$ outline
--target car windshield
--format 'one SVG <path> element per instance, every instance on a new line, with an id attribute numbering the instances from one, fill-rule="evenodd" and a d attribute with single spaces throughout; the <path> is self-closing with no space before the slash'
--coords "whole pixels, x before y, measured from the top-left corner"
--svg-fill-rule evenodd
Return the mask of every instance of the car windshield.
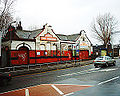
<path id="1" fill-rule="evenodd" d="M 103 60 L 104 57 L 99 57 L 94 60 Z"/>

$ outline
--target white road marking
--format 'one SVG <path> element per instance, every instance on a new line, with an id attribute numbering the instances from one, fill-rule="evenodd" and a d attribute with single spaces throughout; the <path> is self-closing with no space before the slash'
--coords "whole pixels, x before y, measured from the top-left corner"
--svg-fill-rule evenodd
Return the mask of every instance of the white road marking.
<path id="1" fill-rule="evenodd" d="M 78 73 L 76 73 L 71 73 L 71 75 L 74 75 Z"/>
<path id="2" fill-rule="evenodd" d="M 25 89 L 25 96 L 31 96 L 29 94 L 29 90 L 27 89 Z"/>
<path id="3" fill-rule="evenodd" d="M 111 79 L 101 82 L 97 85 L 99 85 L 112 81 L 119 78 L 119 76 L 118 76 L 116 77 L 115 77 Z"/>
<path id="4" fill-rule="evenodd" d="M 67 74 L 58 76 L 57 77 L 67 76 L 70 76 L 72 74 Z"/>
<path id="5" fill-rule="evenodd" d="M 60 77 L 69 76 L 75 75 L 84 74 L 88 74 L 96 72 L 104 72 L 105 70 L 105 72 L 117 70 L 119 68 L 110 69 L 106 69 L 98 70 L 101 68 L 94 68 L 92 69 L 86 70 L 74 73 L 61 75 L 56 77 Z"/>
<path id="6" fill-rule="evenodd" d="M 107 71 L 105 72 L 109 71 L 113 71 L 118 69 L 119 68 L 116 68 L 112 69 L 108 69 L 98 70 L 101 71 Z"/>
<path id="7" fill-rule="evenodd" d="M 94 68 L 92 69 L 86 70 L 74 73 L 68 74 L 66 74 L 58 76 L 56 77 L 61 77 L 74 75 L 84 74 L 91 73 L 95 72 L 101 68 Z M 90 71 L 91 71 L 91 72 L 90 73 Z"/>
<path id="8" fill-rule="evenodd" d="M 54 85 L 50 85 L 61 95 L 65 94 L 55 86 Z"/>
<path id="9" fill-rule="evenodd" d="M 91 68 L 93 69 L 88 69 L 91 70 L 99 70 L 101 68 Z"/>
<path id="10" fill-rule="evenodd" d="M 74 94 L 73 92 L 71 93 L 69 93 L 62 96 L 68 96 Z"/>

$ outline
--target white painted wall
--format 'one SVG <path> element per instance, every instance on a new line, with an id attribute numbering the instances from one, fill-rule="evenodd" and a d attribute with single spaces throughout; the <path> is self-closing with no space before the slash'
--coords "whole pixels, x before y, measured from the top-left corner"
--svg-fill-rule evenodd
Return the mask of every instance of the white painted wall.
<path id="1" fill-rule="evenodd" d="M 11 50 L 17 50 L 24 45 L 22 43 L 25 43 L 24 47 L 25 46 L 29 48 L 29 50 L 35 50 L 35 42 L 31 42 L 31 41 L 12 41 L 12 43 L 11 43 Z M 30 45 L 28 46 L 28 45 Z M 31 46 L 29 47 L 29 46 Z"/>
<path id="2" fill-rule="evenodd" d="M 53 44 L 53 43 L 57 44 L 57 48 L 58 47 L 57 49 L 61 49 L 60 48 L 60 41 L 58 37 L 57 38 L 56 33 L 55 35 L 53 31 L 52 32 L 52 27 L 50 27 L 47 25 L 46 25 L 44 30 L 42 30 L 44 31 L 40 33 L 36 38 L 36 50 L 44 50 L 42 49 L 47 50 L 56 50 L 56 45 L 55 47 Z M 54 37 L 58 39 L 56 40 L 58 41 L 44 41 L 40 40 L 41 35 L 42 36 L 46 36 L 44 35 L 48 33 L 48 32 Z M 40 44 L 44 44 L 45 46 L 45 48 L 42 47 L 44 46 Z M 48 42 L 49 42 L 49 43 L 48 44 Z"/>
<path id="3" fill-rule="evenodd" d="M 40 45 L 40 50 L 45 50 L 45 46 L 44 45 Z"/>
<path id="4" fill-rule="evenodd" d="M 80 50 L 89 50 L 89 54 L 90 56 L 92 51 L 93 53 L 93 49 L 91 45 L 91 44 L 87 38 L 85 34 L 87 34 L 83 31 L 81 34 L 81 36 L 79 38 L 76 42 L 76 44 L 80 43 L 80 44 L 84 43 L 88 45 L 84 47 L 86 48 L 81 48 L 81 46 L 79 46 L 80 48 Z M 85 41 L 83 41 L 83 38 L 85 38 Z"/>

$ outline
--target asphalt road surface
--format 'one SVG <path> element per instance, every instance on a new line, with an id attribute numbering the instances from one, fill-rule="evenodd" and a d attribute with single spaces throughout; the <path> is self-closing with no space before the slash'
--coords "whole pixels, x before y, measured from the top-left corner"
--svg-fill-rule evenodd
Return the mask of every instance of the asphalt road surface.
<path id="1" fill-rule="evenodd" d="M 38 73 L 30 74 L 19 76 L 14 77 L 8 86 L 0 87 L 0 96 L 120 96 L 120 59 L 116 59 L 116 66 L 112 66 L 101 68 L 94 68 L 94 66 L 92 64 L 90 65 L 79 67 L 70 68 L 61 70 L 56 70 L 42 73 Z M 16 91 L 13 91 L 14 90 Z"/>

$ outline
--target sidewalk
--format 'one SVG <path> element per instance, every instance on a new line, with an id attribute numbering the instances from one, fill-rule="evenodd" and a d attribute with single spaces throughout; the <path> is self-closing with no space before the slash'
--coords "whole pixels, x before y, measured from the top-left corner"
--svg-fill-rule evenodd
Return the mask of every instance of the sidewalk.
<path id="1" fill-rule="evenodd" d="M 88 65 L 93 63 L 93 60 L 87 60 L 89 61 L 84 61 L 69 63 L 59 64 L 55 64 L 45 65 L 33 67 L 32 66 L 28 69 L 24 68 L 26 69 L 13 71 L 7 72 L 8 73 L 12 73 L 10 74 L 14 77 L 15 76 L 27 74 L 37 73 L 51 71 L 52 70 L 56 70 L 68 68 L 73 67 L 78 67 Z"/>

